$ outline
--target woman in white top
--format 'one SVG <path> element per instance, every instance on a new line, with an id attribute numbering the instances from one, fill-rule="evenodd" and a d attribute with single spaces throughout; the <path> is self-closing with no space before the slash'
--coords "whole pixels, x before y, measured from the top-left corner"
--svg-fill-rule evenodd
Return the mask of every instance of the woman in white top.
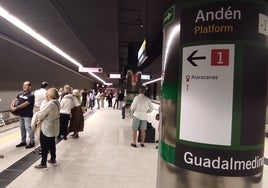
<path id="1" fill-rule="evenodd" d="M 60 123 L 59 124 L 60 108 L 60 104 L 58 101 L 59 96 L 58 92 L 56 88 L 52 88 L 48 89 L 46 94 L 47 100 L 48 101 L 42 108 L 42 110 L 38 111 L 36 115 L 37 124 L 40 124 L 41 126 L 40 141 L 42 153 L 42 157 L 41 164 L 40 164 L 34 167 L 39 169 L 43 168 L 47 168 L 47 164 L 46 166 L 48 152 L 50 152 L 51 158 L 48 162 L 54 164 L 56 163 L 56 152 L 55 137 L 58 136 Z"/>
<path id="2" fill-rule="evenodd" d="M 69 85 L 65 85 L 63 89 L 63 92 L 60 97 L 60 131 L 58 137 L 60 140 L 63 136 L 64 140 L 67 140 L 68 130 L 69 121 L 71 117 L 71 110 L 74 106 L 75 108 L 74 98 L 72 94 L 71 93 L 71 88 Z"/>

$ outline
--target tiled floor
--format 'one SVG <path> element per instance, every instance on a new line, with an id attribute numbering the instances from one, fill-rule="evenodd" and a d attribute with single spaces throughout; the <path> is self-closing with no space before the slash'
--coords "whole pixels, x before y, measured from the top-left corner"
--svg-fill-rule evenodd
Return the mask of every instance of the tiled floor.
<path id="1" fill-rule="evenodd" d="M 156 179 L 158 150 L 155 148 L 156 144 L 152 143 L 147 143 L 145 148 L 140 147 L 136 148 L 130 147 L 131 137 L 131 131 L 130 126 L 131 122 L 131 118 L 121 119 L 121 111 L 108 108 L 91 111 L 85 122 L 85 129 L 80 135 L 80 139 L 72 139 L 64 140 L 57 144 L 57 158 L 58 164 L 54 166 L 49 164 L 47 169 L 43 170 L 34 169 L 34 165 L 41 163 L 39 159 L 26 170 L 7 186 L 9 188 L 21 188 L 24 184 L 28 188 L 55 188 L 67 188 L 71 187 L 84 188 L 138 188 L 136 187 L 152 188 L 156 188 Z M 5 169 L 22 157 L 26 155 L 38 155 L 31 152 L 34 150 L 27 150 L 24 148 L 14 148 L 18 142 L 20 137 L 18 128 L 10 131 L 8 135 L 0 135 L 7 138 L 3 142 L 0 138 L 0 151 L 5 155 L 5 159 L 0 159 L 0 170 Z M 268 187 L 268 178 L 266 178 L 268 174 L 267 166 L 265 165 L 263 180 L 263 188 Z M 150 119 L 154 126 L 158 123 L 153 119 L 156 111 L 151 114 Z M 268 158 L 268 146 L 265 155 Z"/>
<path id="2" fill-rule="evenodd" d="M 27 188 L 46 187 L 75 187 L 84 188 L 89 187 L 108 188 L 132 188 L 141 187 L 152 188 L 156 187 L 156 176 L 157 152 L 155 143 L 148 143 L 144 149 L 140 147 L 136 148 L 130 147 L 131 137 L 131 119 L 128 118 L 124 119 L 121 118 L 121 111 L 107 108 L 91 112 L 90 116 L 85 122 L 85 130 L 80 135 L 80 139 L 70 139 L 61 141 L 57 146 L 57 158 L 58 164 L 55 166 L 48 164 L 48 169 L 44 170 L 35 169 L 33 166 L 41 162 L 39 160 L 31 166 L 10 184 L 7 186 L 10 188 L 17 188 L 27 184 Z M 16 148 L 11 146 L 13 150 L 21 150 L 24 152 L 29 151 L 23 148 Z M 3 162 L 7 159 L 8 155 L 4 157 Z"/>

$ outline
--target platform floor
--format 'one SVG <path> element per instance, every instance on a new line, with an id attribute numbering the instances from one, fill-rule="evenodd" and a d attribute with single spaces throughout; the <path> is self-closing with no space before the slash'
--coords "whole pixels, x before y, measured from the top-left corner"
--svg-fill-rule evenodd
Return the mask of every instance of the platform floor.
<path id="1" fill-rule="evenodd" d="M 0 169 L 2 176 L 0 176 L 0 188 L 4 187 L 13 188 L 20 188 L 24 186 L 28 188 L 62 188 L 71 188 L 75 187 L 80 188 L 135 188 L 139 187 L 150 188 L 156 188 L 156 181 L 158 150 L 155 147 L 156 143 L 146 143 L 146 147 L 142 147 L 134 148 L 130 146 L 131 140 L 131 120 L 128 116 L 125 120 L 121 118 L 121 111 L 106 107 L 102 109 L 89 111 L 85 119 L 85 127 L 84 131 L 80 133 L 80 139 L 61 140 L 57 145 L 57 165 L 52 165 L 48 164 L 48 168 L 43 170 L 35 169 L 34 166 L 40 163 L 40 157 L 37 153 L 33 153 L 34 149 L 16 148 L 15 145 L 19 143 L 20 137 L 19 129 L 16 128 L 0 133 L 0 154 L 4 154 L 4 158 L 0 160 Z M 265 164 L 263 180 L 263 188 L 268 188 L 268 168 Z M 153 122 L 153 126 L 157 126 L 157 123 L 154 119 L 154 115 L 158 112 L 156 111 L 151 114 L 149 121 Z M 268 141 L 266 138 L 266 146 L 265 155 L 268 159 Z M 23 160 L 17 161 L 25 156 L 29 156 Z"/>

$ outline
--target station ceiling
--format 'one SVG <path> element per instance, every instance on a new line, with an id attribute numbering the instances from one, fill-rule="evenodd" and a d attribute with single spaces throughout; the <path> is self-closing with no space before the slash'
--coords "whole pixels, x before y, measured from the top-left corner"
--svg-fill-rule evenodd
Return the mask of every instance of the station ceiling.
<path id="1" fill-rule="evenodd" d="M 118 80 L 109 80 L 106 74 L 115 73 L 119 73 L 123 74 L 125 70 L 132 67 L 136 62 L 137 51 L 143 40 L 146 38 L 148 49 L 153 48 L 156 43 L 161 46 L 162 36 L 162 18 L 164 13 L 171 4 L 165 0 L 0 0 L 0 5 L 10 13 L 18 18 L 63 51 L 72 57 L 84 67 L 102 67 L 103 73 L 95 73 L 106 81 L 118 84 Z M 1 72 L 0 79 L 8 81 L 0 85 L 6 86 L 12 83 L 21 84 L 21 80 L 26 79 L 28 75 L 33 75 L 36 81 L 47 80 L 60 80 L 69 76 L 68 72 L 71 72 L 79 77 L 94 79 L 87 73 L 78 73 L 78 67 L 70 63 L 70 61 L 64 58 L 39 42 L 4 19 L 0 17 L 0 57 L 2 62 L 0 66 Z M 161 51 L 158 50 L 156 56 L 145 63 L 142 68 L 144 73 L 153 75 L 153 78 L 160 77 L 161 67 Z M 76 79 L 75 76 L 68 78 L 69 80 Z M 134 64 L 129 65 L 130 62 L 135 62 Z M 13 74 L 12 78 L 9 74 Z"/>

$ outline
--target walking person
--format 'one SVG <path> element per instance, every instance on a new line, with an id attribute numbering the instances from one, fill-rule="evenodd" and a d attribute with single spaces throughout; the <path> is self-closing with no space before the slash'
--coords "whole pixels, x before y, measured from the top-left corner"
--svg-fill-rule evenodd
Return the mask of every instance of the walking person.
<path id="1" fill-rule="evenodd" d="M 123 105 L 124 97 L 124 95 L 121 90 L 119 90 L 118 99 L 118 109 L 121 110 Z"/>
<path id="2" fill-rule="evenodd" d="M 35 146 L 35 142 L 34 135 L 31 125 L 31 121 L 33 114 L 33 112 L 35 97 L 32 91 L 31 90 L 31 85 L 30 81 L 25 81 L 23 84 L 23 91 L 18 94 L 16 98 L 13 99 L 10 106 L 10 110 L 13 112 L 17 112 L 19 116 L 20 125 L 21 137 L 21 142 L 15 147 L 20 147 L 25 146 L 26 149 L 31 148 Z M 27 146 L 26 142 L 27 132 L 30 140 L 28 145 Z"/>
<path id="3" fill-rule="evenodd" d="M 150 101 L 152 100 L 145 96 L 145 93 L 146 89 L 143 85 L 139 90 L 139 95 L 135 96 L 131 105 L 130 109 L 133 114 L 132 127 L 132 135 L 133 141 L 131 144 L 132 147 L 137 147 L 136 143 L 137 137 L 137 133 L 139 128 L 141 131 L 141 147 L 145 147 L 144 143 L 147 126 L 147 113 L 148 113 L 152 112 L 154 108 L 152 102 Z"/>
<path id="4" fill-rule="evenodd" d="M 40 140 L 42 152 L 42 156 L 41 163 L 38 165 L 34 167 L 38 169 L 47 168 L 47 164 L 46 163 L 56 164 L 56 150 L 55 137 L 58 136 L 60 123 L 59 124 L 60 110 L 60 104 L 58 101 L 59 96 L 58 92 L 56 88 L 51 88 L 47 90 L 47 102 L 40 111 L 37 112 L 36 117 L 37 123 L 40 124 L 41 128 L 40 136 Z M 50 153 L 51 157 L 48 161 L 47 160 L 48 153 Z"/>

